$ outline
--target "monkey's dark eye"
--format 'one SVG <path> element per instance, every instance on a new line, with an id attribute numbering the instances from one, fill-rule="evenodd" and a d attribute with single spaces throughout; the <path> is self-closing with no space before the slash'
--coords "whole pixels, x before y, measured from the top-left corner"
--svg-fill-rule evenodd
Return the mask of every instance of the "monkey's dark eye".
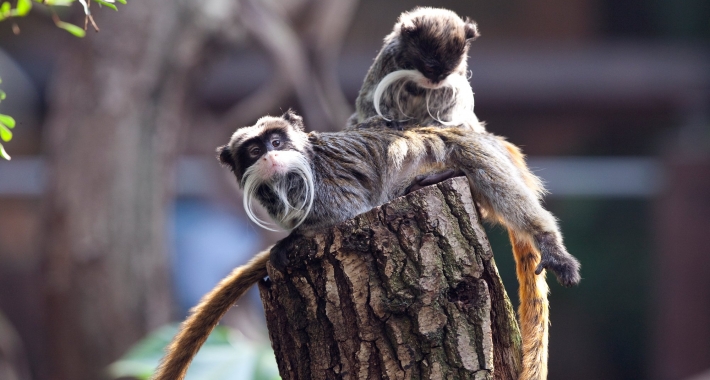
<path id="1" fill-rule="evenodd" d="M 274 148 L 278 148 L 281 144 L 280 140 L 278 139 L 273 139 L 271 143 Z"/>
<path id="2" fill-rule="evenodd" d="M 261 148 L 257 146 L 253 146 L 255 147 L 251 147 L 248 151 L 249 155 L 253 158 L 259 157 L 261 154 Z"/>

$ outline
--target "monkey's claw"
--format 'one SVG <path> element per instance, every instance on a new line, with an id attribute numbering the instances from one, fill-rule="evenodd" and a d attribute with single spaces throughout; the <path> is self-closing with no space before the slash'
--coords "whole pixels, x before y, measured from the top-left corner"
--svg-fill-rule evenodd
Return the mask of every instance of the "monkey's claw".
<path id="1" fill-rule="evenodd" d="M 557 278 L 559 283 L 565 287 L 569 287 L 578 285 L 581 279 L 579 272 L 580 268 L 580 264 L 575 258 L 568 254 L 566 256 L 558 257 L 553 257 L 545 254 L 534 272 L 539 275 L 544 268 L 553 272 Z"/>
<path id="2" fill-rule="evenodd" d="M 540 274 L 544 268 L 553 272 L 556 276 L 560 284 L 566 287 L 577 285 L 581 279 L 579 272 L 580 264 L 572 255 L 567 252 L 560 238 L 549 232 L 546 232 L 535 235 L 535 239 L 541 254 L 541 260 L 535 271 L 536 274 Z"/>

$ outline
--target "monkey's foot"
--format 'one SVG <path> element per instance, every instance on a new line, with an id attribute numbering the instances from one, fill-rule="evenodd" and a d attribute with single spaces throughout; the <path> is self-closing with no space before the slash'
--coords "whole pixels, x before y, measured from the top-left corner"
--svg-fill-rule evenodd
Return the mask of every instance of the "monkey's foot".
<path id="1" fill-rule="evenodd" d="M 433 173 L 422 175 L 415 177 L 414 181 L 406 191 L 408 193 L 415 191 L 427 186 L 439 183 L 451 178 L 463 175 L 463 173 L 452 169 L 449 169 L 439 173 Z"/>
<path id="2" fill-rule="evenodd" d="M 580 263 L 575 257 L 568 253 L 564 247 L 552 233 L 542 233 L 534 236 L 541 253 L 541 260 L 536 269 L 535 273 L 540 274 L 544 268 L 553 272 L 561 285 L 568 287 L 578 285 L 581 279 L 579 272 L 580 268 Z"/>

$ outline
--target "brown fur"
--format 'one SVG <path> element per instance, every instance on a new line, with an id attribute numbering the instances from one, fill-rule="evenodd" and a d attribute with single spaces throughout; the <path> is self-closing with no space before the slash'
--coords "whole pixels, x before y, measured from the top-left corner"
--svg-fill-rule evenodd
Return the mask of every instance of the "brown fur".
<path id="1" fill-rule="evenodd" d="M 548 297 L 549 289 L 545 279 L 545 270 L 539 275 L 534 274 L 540 259 L 540 252 L 527 240 L 518 238 L 514 232 L 509 231 L 510 238 L 516 264 L 516 272 L 519 283 L 519 298 L 520 304 L 518 309 L 523 347 L 523 361 L 519 380 L 538 380 L 547 378 L 549 314 L 549 306 Z"/>
<path id="2" fill-rule="evenodd" d="M 514 232 L 509 230 L 509 235 L 516 264 L 516 273 L 519 284 L 519 307 L 518 311 L 523 344 L 523 365 L 519 380 L 535 380 L 547 378 L 548 347 L 549 337 L 549 303 L 548 298 L 549 288 L 545 280 L 545 271 L 536 276 L 535 271 L 540 262 L 540 253 L 534 245 L 530 244 L 529 240 L 519 239 Z M 545 191 L 538 178 L 531 174 L 525 162 L 525 158 L 518 147 L 506 141 L 505 145 L 515 166 L 523 173 L 526 185 L 540 195 Z"/>
<path id="3" fill-rule="evenodd" d="M 181 327 L 180 331 L 167 349 L 167 353 L 152 380 L 183 380 L 192 359 L 222 317 L 234 304 L 253 284 L 267 276 L 266 264 L 269 259 L 270 248 L 261 252 L 246 264 L 235 269 L 225 278 L 209 293 L 203 297 L 199 304 L 191 310 L 191 314 Z"/>

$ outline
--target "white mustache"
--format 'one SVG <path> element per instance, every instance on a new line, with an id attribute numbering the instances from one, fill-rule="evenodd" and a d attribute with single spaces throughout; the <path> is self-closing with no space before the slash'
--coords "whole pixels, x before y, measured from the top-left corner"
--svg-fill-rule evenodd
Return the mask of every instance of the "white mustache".
<path id="1" fill-rule="evenodd" d="M 425 99 L 427 111 L 430 117 L 443 125 L 456 125 L 463 124 L 473 109 L 474 100 L 472 90 L 458 92 L 459 89 L 471 89 L 466 77 L 459 74 L 452 74 L 447 77 L 436 87 L 428 87 L 422 84 L 429 80 L 417 70 L 398 70 L 388 74 L 380 81 L 375 89 L 373 96 L 373 101 L 375 110 L 379 116 L 386 120 L 392 121 L 383 115 L 380 109 L 380 104 L 385 91 L 396 82 L 402 82 L 395 95 L 397 106 L 402 115 L 407 116 L 402 110 L 399 100 L 399 93 L 407 80 L 426 90 L 426 97 Z M 452 120 L 447 121 L 441 120 L 438 110 L 435 117 L 430 111 L 429 102 L 431 91 L 447 87 L 452 89 L 452 96 L 448 99 L 449 104 L 462 105 L 471 105 L 470 109 L 453 110 L 452 115 Z"/>
<path id="2" fill-rule="evenodd" d="M 281 155 L 289 155 L 288 159 L 289 171 L 283 175 L 275 175 L 267 180 L 255 174 L 259 169 L 257 164 L 250 166 L 245 172 L 241 182 L 244 193 L 243 204 L 248 217 L 257 225 L 267 230 L 278 231 L 269 223 L 257 217 L 253 209 L 253 201 L 256 197 L 256 193 L 261 185 L 268 186 L 278 198 L 280 209 L 277 215 L 270 215 L 276 224 L 284 230 L 291 230 L 303 223 L 308 216 L 312 208 L 315 190 L 311 168 L 305 156 L 295 151 L 284 151 Z M 300 181 L 294 183 L 293 178 L 287 174 L 296 174 Z M 289 200 L 289 195 L 297 200 L 293 206 Z"/>

